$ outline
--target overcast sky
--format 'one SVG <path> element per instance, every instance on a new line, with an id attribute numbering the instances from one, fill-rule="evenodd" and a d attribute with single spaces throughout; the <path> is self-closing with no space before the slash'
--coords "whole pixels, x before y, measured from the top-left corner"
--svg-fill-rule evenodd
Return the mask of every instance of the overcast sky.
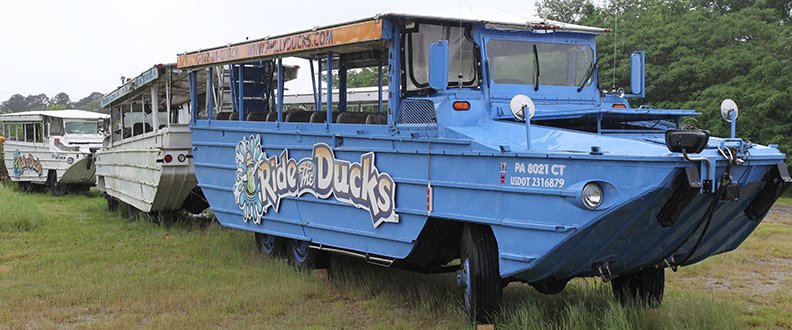
<path id="1" fill-rule="evenodd" d="M 419 13 L 425 11 L 452 10 L 485 5 L 527 17 L 535 12 L 534 0 L 522 1 L 492 0 L 485 3 L 469 0 L 437 1 L 415 0 L 363 1 L 246 1 L 242 0 L 200 1 L 136 0 L 132 1 L 66 0 L 34 0 L 14 1 L 0 2 L 0 103 L 16 93 L 24 95 L 44 93 L 51 97 L 60 92 L 66 92 L 74 102 L 96 91 L 107 94 L 119 86 L 120 76 L 133 77 L 155 64 L 175 62 L 178 53 L 243 41 L 247 37 L 253 39 L 373 16 L 378 13 L 399 12 Z"/>

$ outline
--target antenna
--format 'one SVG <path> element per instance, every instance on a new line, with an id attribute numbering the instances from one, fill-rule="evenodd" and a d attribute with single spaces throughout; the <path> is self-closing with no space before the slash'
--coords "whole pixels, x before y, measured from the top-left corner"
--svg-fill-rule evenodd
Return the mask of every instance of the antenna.
<path id="1" fill-rule="evenodd" d="M 458 85 L 459 89 L 462 89 L 463 83 L 462 63 L 463 59 L 462 42 L 463 35 L 462 24 L 462 0 L 459 0 L 459 38 L 458 43 L 459 61 L 458 65 L 459 65 L 458 81 Z"/>
<path id="2" fill-rule="evenodd" d="M 615 92 L 616 86 L 616 82 L 617 60 L 617 45 L 618 37 L 617 39 L 618 27 L 618 11 L 615 7 L 614 10 L 614 21 L 615 19 L 614 26 L 614 38 L 613 42 L 614 48 L 613 63 L 613 81 L 612 88 Z"/>

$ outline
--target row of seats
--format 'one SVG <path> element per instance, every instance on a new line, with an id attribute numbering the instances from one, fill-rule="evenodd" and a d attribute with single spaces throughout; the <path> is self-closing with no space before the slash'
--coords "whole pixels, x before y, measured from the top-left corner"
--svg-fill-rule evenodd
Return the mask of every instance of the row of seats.
<path id="1" fill-rule="evenodd" d="M 332 116 L 335 123 L 352 124 L 364 124 L 383 125 L 387 124 L 387 116 L 383 113 L 355 112 L 333 112 Z M 327 111 L 321 111 L 291 110 L 284 112 L 284 122 L 291 122 L 325 123 L 327 118 Z M 273 122 L 277 121 L 277 112 L 251 112 L 246 115 L 246 121 L 262 121 Z M 239 120 L 239 113 L 226 111 L 217 113 L 216 120 Z"/>

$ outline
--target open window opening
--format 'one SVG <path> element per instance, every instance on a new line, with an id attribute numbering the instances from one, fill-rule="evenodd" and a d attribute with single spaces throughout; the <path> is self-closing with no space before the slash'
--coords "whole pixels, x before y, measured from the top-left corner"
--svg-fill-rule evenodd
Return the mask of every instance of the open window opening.
<path id="1" fill-rule="evenodd" d="M 115 142 L 161 130 L 173 125 L 188 125 L 191 117 L 190 110 L 190 91 L 189 80 L 185 71 L 175 68 L 174 64 L 156 66 L 128 82 L 109 95 L 110 99 L 105 107 L 109 107 L 111 117 L 108 125 L 111 132 L 111 140 Z M 206 109 L 199 106 L 199 111 L 203 111 L 205 117 Z M 96 124 L 98 129 L 103 130 L 108 129 Z M 140 84 L 133 88 L 127 88 L 136 84 Z"/>
<path id="2" fill-rule="evenodd" d="M 265 60 L 200 69 L 197 71 L 210 72 L 207 78 L 206 106 L 215 110 L 214 120 L 225 120 L 316 123 L 361 124 L 388 124 L 387 91 L 387 48 L 381 45 L 364 50 L 358 49 L 341 53 L 327 53 L 309 54 L 286 58 Z M 283 75 L 283 83 L 279 83 L 279 75 Z"/>

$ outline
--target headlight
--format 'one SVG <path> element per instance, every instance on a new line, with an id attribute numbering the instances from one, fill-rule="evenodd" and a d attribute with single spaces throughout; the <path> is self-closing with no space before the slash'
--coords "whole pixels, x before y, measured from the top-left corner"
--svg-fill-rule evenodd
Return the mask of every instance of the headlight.
<path id="1" fill-rule="evenodd" d="M 584 205 L 589 209 L 593 210 L 600 206 L 603 200 L 603 193 L 602 189 L 599 184 L 592 182 L 586 184 L 583 188 L 582 193 L 582 201 Z"/>

